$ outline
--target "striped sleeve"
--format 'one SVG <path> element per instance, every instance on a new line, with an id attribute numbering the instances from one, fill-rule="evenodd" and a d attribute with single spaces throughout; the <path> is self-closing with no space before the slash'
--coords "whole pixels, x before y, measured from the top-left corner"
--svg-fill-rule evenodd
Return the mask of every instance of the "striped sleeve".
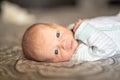
<path id="1" fill-rule="evenodd" d="M 95 60 L 103 58 L 105 58 L 113 56 L 116 52 L 117 47 L 115 43 L 114 43 L 112 39 L 103 32 L 97 29 L 93 26 L 86 22 L 83 22 L 76 31 L 75 34 L 75 38 L 82 41 L 84 44 L 85 45 L 87 46 L 87 50 L 89 50 L 84 52 L 88 52 L 84 54 L 88 54 L 90 55 L 86 57 L 90 58 L 88 57 L 94 57 L 94 61 Z M 79 54 L 83 54 L 85 53 L 81 53 Z M 93 61 L 93 60 L 89 60 L 92 61 Z"/>

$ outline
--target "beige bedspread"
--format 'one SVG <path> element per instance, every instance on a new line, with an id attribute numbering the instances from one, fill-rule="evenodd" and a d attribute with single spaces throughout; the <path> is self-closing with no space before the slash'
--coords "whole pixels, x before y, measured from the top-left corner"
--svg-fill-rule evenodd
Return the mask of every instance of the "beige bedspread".
<path id="1" fill-rule="evenodd" d="M 24 58 L 22 50 L 20 45 L 21 43 L 21 35 L 22 37 L 24 30 L 27 28 L 24 26 L 19 26 L 17 27 L 13 24 L 7 24 L 3 23 L 1 24 L 0 25 L 0 80 L 119 80 L 120 78 L 120 55 L 116 55 L 110 58 L 93 62 L 70 62 L 52 63 L 38 62 L 27 60 L 29 59 Z"/>

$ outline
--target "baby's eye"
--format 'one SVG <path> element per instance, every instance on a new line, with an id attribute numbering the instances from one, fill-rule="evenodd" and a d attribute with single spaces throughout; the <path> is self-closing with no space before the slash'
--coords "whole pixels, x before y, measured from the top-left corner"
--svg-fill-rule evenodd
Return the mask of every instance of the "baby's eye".
<path id="1" fill-rule="evenodd" d="M 61 37 L 60 36 L 60 32 L 57 32 L 56 35 L 57 38 Z"/>
<path id="2" fill-rule="evenodd" d="M 54 55 L 58 55 L 58 49 L 56 49 L 54 53 L 56 54 Z"/>

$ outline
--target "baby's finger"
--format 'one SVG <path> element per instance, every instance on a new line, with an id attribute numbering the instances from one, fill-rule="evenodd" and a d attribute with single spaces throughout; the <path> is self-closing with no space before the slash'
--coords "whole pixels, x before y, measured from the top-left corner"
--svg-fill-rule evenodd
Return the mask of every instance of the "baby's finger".
<path id="1" fill-rule="evenodd" d="M 73 31 L 74 32 L 75 32 L 77 28 L 78 28 L 82 21 L 80 18 L 79 20 L 77 20 L 74 26 Z"/>

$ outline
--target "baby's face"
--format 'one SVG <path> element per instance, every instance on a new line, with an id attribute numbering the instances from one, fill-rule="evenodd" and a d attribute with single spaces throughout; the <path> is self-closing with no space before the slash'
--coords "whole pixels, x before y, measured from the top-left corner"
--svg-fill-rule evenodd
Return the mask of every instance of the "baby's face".
<path id="1" fill-rule="evenodd" d="M 39 47 L 38 45 L 39 49 L 38 47 L 38 52 L 39 52 L 40 49 L 40 53 L 38 53 L 37 53 L 37 57 L 40 58 L 44 58 L 43 59 L 48 61 L 50 62 L 54 62 L 65 61 L 70 60 L 70 59 L 74 53 L 76 49 L 78 46 L 78 42 L 74 39 L 73 32 L 59 25 L 55 24 L 51 24 L 49 27 L 41 28 L 43 29 L 39 31 L 38 29 L 37 37 L 36 41 L 41 44 L 40 45 Z M 41 56 L 42 54 L 42 57 Z"/>

